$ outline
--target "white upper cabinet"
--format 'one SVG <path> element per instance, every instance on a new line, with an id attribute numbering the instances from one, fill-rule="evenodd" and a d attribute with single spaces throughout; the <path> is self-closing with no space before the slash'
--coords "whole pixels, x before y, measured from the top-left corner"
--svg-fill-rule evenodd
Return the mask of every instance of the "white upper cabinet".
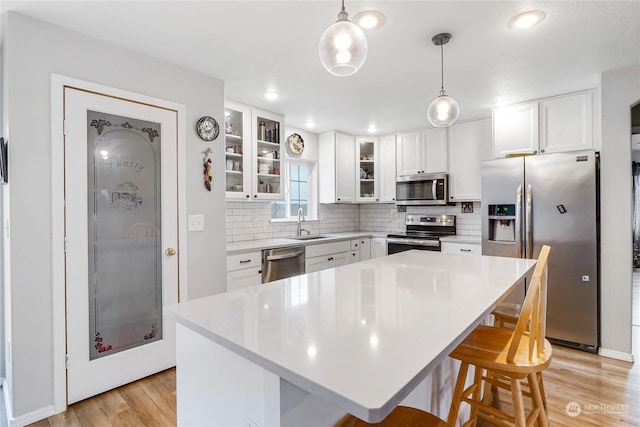
<path id="1" fill-rule="evenodd" d="M 355 138 L 349 135 L 333 131 L 320 134 L 319 141 L 319 199 L 320 203 L 355 203 L 356 185 L 356 170 L 355 172 L 356 161 Z"/>
<path id="2" fill-rule="evenodd" d="M 268 112 L 256 109 L 226 100 L 225 108 L 225 140 L 225 177 L 226 197 L 230 199 L 261 200 L 283 200 L 283 182 L 281 172 L 281 165 L 283 154 L 281 147 L 284 136 L 284 117 Z"/>
<path id="3" fill-rule="evenodd" d="M 593 145 L 593 92 L 590 91 L 547 99 L 540 102 L 540 153 L 550 153 L 591 149 Z"/>
<path id="4" fill-rule="evenodd" d="M 421 131 L 422 147 L 422 160 L 423 164 L 422 173 L 440 173 L 447 172 L 447 139 L 446 128 L 432 128 Z"/>
<path id="5" fill-rule="evenodd" d="M 493 142 L 494 158 L 504 157 L 515 154 L 536 154 L 538 150 L 538 102 L 531 102 L 493 109 Z"/>
<path id="6" fill-rule="evenodd" d="M 447 143 L 446 128 L 432 128 L 421 131 L 397 134 L 396 136 L 397 158 L 397 176 L 403 176 L 424 173 L 438 173 L 447 172 Z"/>
<path id="7" fill-rule="evenodd" d="M 396 180 L 396 135 L 387 135 L 379 138 L 378 151 L 378 177 L 379 201 L 383 203 L 390 203 L 395 202 Z"/>
<path id="8" fill-rule="evenodd" d="M 573 151 L 593 148 L 594 128 L 593 108 L 594 104 L 594 91 L 585 91 L 572 94 L 559 96 L 526 103 L 499 108 L 493 110 L 493 153 L 495 158 L 504 157 L 515 154 L 538 154 Z"/>
<path id="9" fill-rule="evenodd" d="M 396 134 L 396 144 L 397 176 L 413 175 L 421 172 L 422 168 L 421 141 L 420 131 Z"/>
<path id="10" fill-rule="evenodd" d="M 379 179 L 378 158 L 378 137 L 357 137 L 355 144 L 356 149 L 355 170 L 357 175 L 356 180 L 356 200 L 359 202 L 378 202 L 378 183 Z"/>
<path id="11" fill-rule="evenodd" d="M 486 119 L 454 124 L 448 128 L 450 201 L 453 202 L 481 200 L 481 162 L 491 159 L 491 119 Z"/>

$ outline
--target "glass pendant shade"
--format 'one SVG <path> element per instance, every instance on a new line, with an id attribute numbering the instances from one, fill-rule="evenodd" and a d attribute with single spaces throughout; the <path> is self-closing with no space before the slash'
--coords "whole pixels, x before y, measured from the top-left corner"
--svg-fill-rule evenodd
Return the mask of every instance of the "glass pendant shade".
<path id="1" fill-rule="evenodd" d="M 360 27 L 348 20 L 348 15 L 343 9 L 338 15 L 338 21 L 328 27 L 324 32 L 321 37 L 319 45 L 319 53 L 320 59 L 324 67 L 332 74 L 338 76 L 350 76 L 357 72 L 364 62 L 366 58 L 368 49 L 366 36 Z"/>
<path id="2" fill-rule="evenodd" d="M 436 35 L 432 39 L 432 43 L 441 48 L 441 89 L 438 97 L 431 102 L 427 110 L 427 117 L 430 123 L 435 127 L 447 127 L 453 124 L 457 119 L 459 115 L 459 107 L 457 102 L 452 98 L 448 96 L 444 88 L 444 68 L 443 45 L 448 43 L 451 38 L 451 33 L 441 33 Z"/>
<path id="3" fill-rule="evenodd" d="M 446 94 L 446 91 L 442 90 L 439 96 L 431 102 L 427 110 L 427 116 L 430 123 L 435 127 L 447 127 L 453 124 L 457 119 L 459 115 L 459 107 L 457 102 Z"/>

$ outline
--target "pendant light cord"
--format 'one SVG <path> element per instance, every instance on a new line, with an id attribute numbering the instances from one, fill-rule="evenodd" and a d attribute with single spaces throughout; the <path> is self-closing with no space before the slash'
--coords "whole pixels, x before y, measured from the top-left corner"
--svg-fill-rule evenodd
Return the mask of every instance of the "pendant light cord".
<path id="1" fill-rule="evenodd" d="M 345 11 L 344 0 L 342 0 L 342 11 Z"/>
<path id="2" fill-rule="evenodd" d="M 441 91 L 444 90 L 444 83 L 443 60 L 443 44 L 440 45 L 441 49 Z"/>

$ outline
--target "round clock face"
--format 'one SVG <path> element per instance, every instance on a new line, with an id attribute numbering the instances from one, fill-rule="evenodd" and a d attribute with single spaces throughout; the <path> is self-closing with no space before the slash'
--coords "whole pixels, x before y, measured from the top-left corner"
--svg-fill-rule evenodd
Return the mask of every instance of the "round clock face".
<path id="1" fill-rule="evenodd" d="M 219 134 L 219 126 L 217 122 L 213 117 L 205 116 L 198 120 L 196 127 L 196 130 L 200 138 L 205 141 L 211 141 L 216 139 Z"/>
<path id="2" fill-rule="evenodd" d="M 299 155 L 303 153 L 304 147 L 304 142 L 302 137 L 298 133 L 294 133 L 287 138 L 287 146 L 290 152 L 295 155 Z"/>

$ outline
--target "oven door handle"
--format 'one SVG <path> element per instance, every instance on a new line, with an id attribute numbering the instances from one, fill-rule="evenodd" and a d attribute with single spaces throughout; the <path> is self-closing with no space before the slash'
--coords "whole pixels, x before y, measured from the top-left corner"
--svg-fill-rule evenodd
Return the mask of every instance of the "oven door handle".
<path id="1" fill-rule="evenodd" d="M 391 238 L 387 238 L 387 243 L 398 244 L 404 244 L 417 246 L 438 247 L 439 245 L 439 240 L 425 240 L 411 239 Z"/>

